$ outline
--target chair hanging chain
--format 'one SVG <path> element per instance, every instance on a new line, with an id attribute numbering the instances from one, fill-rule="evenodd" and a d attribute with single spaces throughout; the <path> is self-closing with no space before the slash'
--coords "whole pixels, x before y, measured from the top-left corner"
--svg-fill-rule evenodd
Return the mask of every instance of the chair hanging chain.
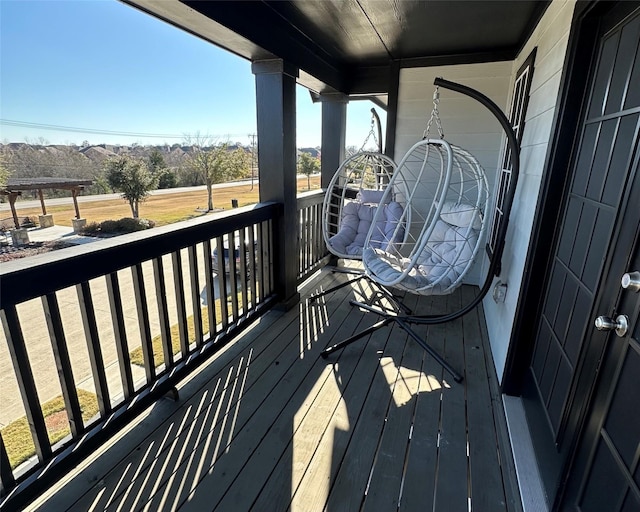
<path id="1" fill-rule="evenodd" d="M 374 114 L 372 114 L 370 131 L 358 152 L 359 153 L 364 151 L 367 144 L 372 137 L 375 144 L 377 148 L 378 146 L 378 140 L 377 136 L 375 132 L 375 119 L 373 115 Z"/>
<path id="2" fill-rule="evenodd" d="M 435 122 L 440 139 L 444 139 L 444 134 L 440 117 L 438 107 L 439 101 L 439 87 L 436 87 L 433 96 L 433 108 L 428 122 L 425 130 L 423 134 L 423 139 L 429 138 L 431 128 L 435 120 Z"/>

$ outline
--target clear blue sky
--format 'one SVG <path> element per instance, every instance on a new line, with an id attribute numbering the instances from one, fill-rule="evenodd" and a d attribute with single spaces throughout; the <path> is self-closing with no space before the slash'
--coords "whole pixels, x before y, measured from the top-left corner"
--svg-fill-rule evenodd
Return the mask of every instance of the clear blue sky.
<path id="1" fill-rule="evenodd" d="M 38 141 L 39 137 L 56 144 L 77 143 L 87 140 L 91 143 L 154 144 L 184 142 L 184 135 L 199 132 L 220 139 L 249 143 L 248 134 L 256 133 L 255 82 L 247 61 L 115 0 L 0 0 L 0 117 L 4 120 L 0 126 L 0 142 Z M 308 91 L 299 86 L 297 90 L 297 147 L 320 146 L 321 106 L 311 102 Z M 370 130 L 370 101 L 357 101 L 348 106 L 347 145 L 361 146 Z M 78 128 L 88 132 L 17 126 L 23 123 Z M 377 109 L 384 123 L 384 111 Z M 160 134 L 153 138 L 141 134 Z"/>

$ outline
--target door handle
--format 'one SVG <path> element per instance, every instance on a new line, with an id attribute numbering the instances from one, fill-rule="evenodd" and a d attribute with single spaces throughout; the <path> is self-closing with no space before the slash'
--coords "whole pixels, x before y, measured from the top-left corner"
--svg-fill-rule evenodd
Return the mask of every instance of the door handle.
<path id="1" fill-rule="evenodd" d="M 629 291 L 640 292 L 640 272 L 636 271 L 634 272 L 625 273 L 622 278 L 621 281 L 622 288 L 629 290 Z"/>
<path id="2" fill-rule="evenodd" d="M 596 328 L 601 331 L 608 331 L 615 330 L 617 337 L 624 337 L 628 330 L 628 317 L 625 315 L 619 315 L 614 321 L 610 317 L 604 316 L 600 316 L 596 318 L 595 323 Z"/>

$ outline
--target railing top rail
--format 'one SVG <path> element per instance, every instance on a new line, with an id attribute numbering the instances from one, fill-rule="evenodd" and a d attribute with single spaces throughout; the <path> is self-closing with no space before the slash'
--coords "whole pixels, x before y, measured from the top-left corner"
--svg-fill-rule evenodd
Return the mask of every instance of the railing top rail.
<path id="1" fill-rule="evenodd" d="M 326 191 L 323 189 L 319 190 L 311 191 L 297 195 L 297 208 L 300 209 L 313 205 L 320 203 L 323 201 Z"/>
<path id="2" fill-rule="evenodd" d="M 148 231 L 123 235 L 89 244 L 31 257 L 27 267 L 22 259 L 0 265 L 0 308 L 10 304 L 17 304 L 94 278 L 99 277 L 178 250 L 275 217 L 280 205 L 274 201 L 240 208 L 206 217 L 202 217 L 152 229 Z"/>

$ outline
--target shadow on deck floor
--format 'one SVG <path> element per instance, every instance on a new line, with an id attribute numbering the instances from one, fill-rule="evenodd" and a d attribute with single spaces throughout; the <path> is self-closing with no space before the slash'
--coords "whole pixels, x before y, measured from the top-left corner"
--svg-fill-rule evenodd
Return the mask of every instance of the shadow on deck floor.
<path id="1" fill-rule="evenodd" d="M 417 510 L 498 512 L 517 509 L 518 496 L 513 488 L 511 452 L 505 438 L 504 413 L 487 344 L 482 311 L 475 310 L 456 322 L 416 329 L 466 378 L 458 385 L 405 332 L 395 326 L 384 328 L 324 360 L 319 356 L 322 349 L 377 321 L 375 314 L 360 312 L 347 303 L 354 295 L 370 293 L 365 283 L 347 287 L 313 304 L 305 297 L 348 277 L 325 272 L 303 291 L 303 302 L 288 313 L 270 312 L 240 338 L 179 386 L 180 402 L 160 401 L 98 455 L 65 479 L 31 507 L 40 510 L 69 510 L 293 511 Z M 432 298 L 407 296 L 408 305 L 421 314 L 451 311 L 470 300 L 476 288 L 466 287 L 447 297 Z"/>

